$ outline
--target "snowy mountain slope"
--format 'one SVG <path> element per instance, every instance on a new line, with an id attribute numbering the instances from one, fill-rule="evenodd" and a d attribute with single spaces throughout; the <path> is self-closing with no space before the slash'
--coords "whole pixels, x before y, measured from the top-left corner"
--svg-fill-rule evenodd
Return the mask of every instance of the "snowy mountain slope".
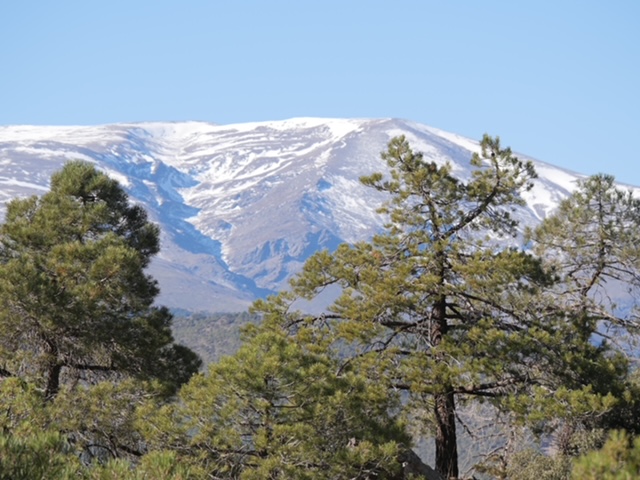
<path id="1" fill-rule="evenodd" d="M 89 160 L 124 184 L 133 201 L 143 204 L 162 230 L 162 250 L 150 269 L 162 286 L 160 304 L 194 310 L 236 311 L 245 309 L 253 299 L 285 287 L 288 279 L 314 251 L 370 237 L 384 222 L 375 210 L 383 200 L 380 194 L 359 184 L 359 177 L 387 168 L 379 156 L 393 136 L 405 134 L 415 150 L 422 151 L 428 160 L 453 163 L 454 173 L 462 178 L 470 176 L 470 156 L 478 148 L 475 141 L 412 122 L 393 119 L 366 120 L 301 118 L 283 121 L 222 125 L 195 122 L 122 124 L 86 127 L 48 127 L 16 126 L 0 127 L 0 204 L 14 197 L 45 193 L 50 175 L 69 159 Z M 572 190 L 579 175 L 536 161 L 539 179 L 526 197 L 529 206 L 517 212 L 522 224 L 531 225 L 543 218 Z"/>

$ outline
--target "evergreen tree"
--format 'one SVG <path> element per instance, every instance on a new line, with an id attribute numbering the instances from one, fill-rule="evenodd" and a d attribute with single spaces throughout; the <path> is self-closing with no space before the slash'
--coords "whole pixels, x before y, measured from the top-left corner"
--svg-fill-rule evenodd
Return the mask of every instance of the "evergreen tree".
<path id="1" fill-rule="evenodd" d="M 70 480 L 80 478 L 81 465 L 78 459 L 66 451 L 66 442 L 60 434 L 47 432 L 40 432 L 22 437 L 0 434 L 0 480 L 32 480 L 37 479 Z"/>
<path id="2" fill-rule="evenodd" d="M 191 350 L 174 343 L 170 329 L 172 316 L 167 309 L 152 306 L 159 289 L 155 281 L 143 271 L 160 248 L 158 227 L 148 221 L 146 213 L 141 207 L 130 204 L 126 194 L 119 184 L 87 163 L 74 161 L 52 176 L 50 192 L 40 197 L 13 200 L 8 205 L 5 223 L 0 226 L 0 363 L 5 374 L 27 377 L 40 383 L 48 400 L 58 395 L 62 379 L 93 381 L 114 374 L 126 374 L 141 378 L 158 378 L 170 392 L 198 370 L 201 362 Z"/>
<path id="3" fill-rule="evenodd" d="M 136 461 L 132 461 L 130 445 L 140 446 L 139 438 L 133 426 L 134 411 L 139 401 L 140 388 L 131 381 L 120 382 L 117 386 L 110 382 L 102 382 L 86 391 L 82 388 L 72 391 L 64 387 L 53 401 L 43 402 L 43 392 L 17 378 L 8 378 L 0 382 L 0 409 L 3 413 L 0 417 L 0 480 L 61 480 L 68 479 L 123 480 L 168 479 L 183 480 L 205 477 L 195 477 L 176 460 L 176 452 L 154 452 L 144 455 L 142 447 L 133 455 Z"/>
<path id="4" fill-rule="evenodd" d="M 557 305 L 585 336 L 595 336 L 594 340 L 613 343 L 622 351 L 628 351 L 638 331 L 637 299 L 640 287 L 640 199 L 635 198 L 632 191 L 625 191 L 616 187 L 614 177 L 599 173 L 580 182 L 576 191 L 560 205 L 557 211 L 534 230 L 528 232 L 528 237 L 533 241 L 536 253 L 558 276 L 560 280 L 553 292 L 557 300 Z"/>
<path id="5" fill-rule="evenodd" d="M 623 431 L 613 431 L 604 446 L 600 449 L 584 455 L 576 460 L 573 468 L 571 478 L 578 480 L 630 480 L 640 477 L 640 438 L 636 437 L 635 439 Z"/>
<path id="6" fill-rule="evenodd" d="M 401 424 L 389 416 L 396 408 L 397 398 L 388 395 L 387 390 L 357 371 L 339 371 L 339 363 L 320 336 L 306 330 L 293 341 L 281 328 L 252 328 L 247 339 L 236 354 L 211 365 L 207 374 L 196 376 L 180 390 L 177 402 L 159 407 L 152 401 L 140 410 L 140 426 L 151 449 L 176 451 L 182 465 L 189 465 L 196 478 L 282 479 L 352 479 L 395 478 L 401 467 L 400 456 L 408 441 Z"/>
<path id="7" fill-rule="evenodd" d="M 516 236 L 517 223 L 511 212 L 524 202 L 520 194 L 530 188 L 535 175 L 531 162 L 523 162 L 501 147 L 499 140 L 486 136 L 481 141 L 481 153 L 472 155 L 472 176 L 466 181 L 453 177 L 451 164 L 439 165 L 424 160 L 422 154 L 413 152 L 403 137 L 393 139 L 383 157 L 392 169 L 390 180 L 378 173 L 362 179 L 365 184 L 390 195 L 390 201 L 380 210 L 390 218 L 385 233 L 375 236 L 372 242 L 340 246 L 335 253 L 321 252 L 308 259 L 300 275 L 292 281 L 292 291 L 255 305 L 256 311 L 266 312 L 268 320 L 298 326 L 304 316 L 289 310 L 298 298 L 312 299 L 328 285 L 339 285 L 343 292 L 325 315 L 303 320 L 320 328 L 328 328 L 335 334 L 335 344 L 349 357 L 348 363 L 377 361 L 377 379 L 393 388 L 407 391 L 415 412 L 427 412 L 426 421 L 433 427 L 436 447 L 436 469 L 446 478 L 458 478 L 456 403 L 484 398 L 512 408 L 532 393 L 534 385 L 545 386 L 537 395 L 547 401 L 549 390 L 558 386 L 550 380 L 550 372 L 557 372 L 562 360 L 564 343 L 571 332 L 561 329 L 558 315 L 547 315 L 539 291 L 551 281 L 536 258 L 519 249 L 504 246 L 504 239 Z M 590 347 L 585 341 L 575 349 Z"/>
<path id="8" fill-rule="evenodd" d="M 636 373 L 629 371 L 630 362 L 637 356 L 638 322 L 637 300 L 640 287 L 640 201 L 629 191 L 618 188 L 611 175 L 599 174 L 580 181 L 577 190 L 560 204 L 559 208 L 536 228 L 526 232 L 535 252 L 545 262 L 545 267 L 557 276 L 557 283 L 545 293 L 549 296 L 547 308 L 562 319 L 563 327 L 572 334 L 567 336 L 566 354 L 572 356 L 571 367 L 565 376 L 565 384 L 588 383 L 595 393 L 611 394 L 617 398 L 617 405 L 605 416 L 594 415 L 593 419 L 603 428 L 626 428 L 639 433 Z M 587 343 L 591 346 L 588 350 L 575 351 L 574 345 Z"/>

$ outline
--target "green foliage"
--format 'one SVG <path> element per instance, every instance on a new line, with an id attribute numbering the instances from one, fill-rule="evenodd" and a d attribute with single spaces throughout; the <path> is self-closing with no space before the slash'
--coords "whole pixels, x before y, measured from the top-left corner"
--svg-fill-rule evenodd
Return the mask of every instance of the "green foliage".
<path id="1" fill-rule="evenodd" d="M 175 452 L 152 452 L 144 456 L 135 464 L 121 459 L 87 465 L 83 464 L 63 435 L 53 432 L 41 432 L 19 437 L 12 435 L 0 435 L 0 480 L 154 480 L 158 479 L 169 480 L 193 480 L 206 478 L 179 462 Z"/>
<path id="2" fill-rule="evenodd" d="M 159 248 L 158 227 L 148 221 L 143 208 L 130 205 L 126 194 L 119 184 L 86 162 L 70 162 L 51 178 L 51 191 L 41 197 L 13 200 L 8 205 L 5 223 L 0 226 L 0 367 L 3 378 L 0 384 L 0 428 L 5 438 L 4 448 L 8 456 L 1 462 L 8 467 L 16 461 L 12 475 L 18 478 L 23 464 L 30 468 L 25 478 L 61 478 L 66 470 L 57 466 L 77 462 L 93 463 L 143 455 L 145 446 L 133 423 L 135 409 L 144 396 L 170 396 L 199 369 L 201 363 L 197 355 L 187 348 L 174 343 L 171 328 L 172 316 L 166 308 L 152 306 L 158 291 L 155 281 L 143 272 Z M 51 463 L 42 463 L 39 456 L 51 456 Z"/>
<path id="3" fill-rule="evenodd" d="M 0 383 L 0 431 L 6 434 L 11 434 L 17 437 L 30 435 L 44 430 L 50 422 L 49 416 L 43 405 L 43 399 L 42 392 L 37 390 L 31 385 L 18 378 L 5 378 Z"/>
<path id="4" fill-rule="evenodd" d="M 640 202 L 631 192 L 618 189 L 612 176 L 600 174 L 581 181 L 576 191 L 561 204 L 556 212 L 527 234 L 537 255 L 544 259 L 546 268 L 555 274 L 558 282 L 546 292 L 546 310 L 563 320 L 567 340 L 563 354 L 565 362 L 556 368 L 566 387 L 588 384 L 594 393 L 613 396 L 617 403 L 608 409 L 605 416 L 594 411 L 590 417 L 577 418 L 579 422 L 589 421 L 593 427 L 638 429 L 637 410 L 638 386 L 629 373 L 629 358 L 637 347 L 637 295 L 640 284 L 640 246 L 637 240 L 640 236 Z"/>
<path id="5" fill-rule="evenodd" d="M 467 184 L 453 177 L 450 166 L 425 162 L 421 154 L 413 152 L 403 137 L 392 140 L 383 156 L 391 168 L 391 178 L 386 181 L 380 173 L 361 179 L 365 184 L 391 195 L 391 200 L 380 210 L 390 218 L 386 233 L 375 237 L 372 243 L 340 246 L 335 253 L 321 252 L 307 262 L 301 275 L 292 282 L 293 295 L 311 299 L 328 284 L 339 284 L 344 292 L 322 319 L 322 325 L 330 324 L 336 343 L 350 344 L 354 362 L 377 362 L 377 374 L 388 386 L 408 390 L 418 409 L 432 404 L 431 426 L 436 434 L 436 464 L 443 476 L 458 476 L 455 424 L 455 395 L 495 396 L 506 387 L 529 382 L 522 340 L 523 307 L 523 296 L 539 277 L 541 272 L 536 261 L 522 252 L 502 248 L 489 236 L 514 235 L 516 223 L 510 215 L 510 208 L 523 203 L 519 193 L 527 189 L 535 175 L 531 164 L 519 161 L 495 139 L 484 137 L 481 155 L 473 156 L 472 163 L 476 168 Z M 275 319 L 292 317 L 288 312 L 289 297 L 285 295 L 268 303 L 260 302 L 254 307 Z"/>
<path id="6" fill-rule="evenodd" d="M 511 451 L 503 453 L 478 466 L 477 470 L 497 479 L 539 480 L 566 480 L 570 477 L 574 458 L 585 453 L 601 447 L 604 442 L 606 435 L 601 429 L 582 429 L 577 431 L 566 425 L 560 434 L 563 438 L 561 442 L 567 446 L 566 451 L 557 451 L 549 453 L 549 447 L 543 448 L 540 442 L 526 441 L 522 437 L 511 444 Z"/>
<path id="7" fill-rule="evenodd" d="M 148 221 L 144 209 L 129 204 L 127 195 L 118 183 L 85 162 L 70 162 L 51 178 L 51 191 L 41 197 L 13 200 L 8 205 L 5 223 L 0 227 L 0 361 L 4 369 L 16 375 L 39 382 L 46 391 L 47 399 L 58 394 L 61 380 L 95 381 L 113 372 L 120 372 L 142 378 L 161 378 L 170 391 L 185 382 L 201 364 L 192 352 L 173 343 L 170 312 L 152 305 L 158 290 L 156 282 L 143 271 L 159 248 L 158 227 Z"/>
<path id="8" fill-rule="evenodd" d="M 182 464 L 177 460 L 177 456 L 175 452 L 167 451 L 156 451 L 143 456 L 138 463 L 133 466 L 128 462 L 120 460 L 114 460 L 101 464 L 92 466 L 83 470 L 81 478 L 88 480 L 192 480 L 206 479 L 206 477 L 196 472 Z"/>
<path id="9" fill-rule="evenodd" d="M 180 390 L 178 402 L 159 407 L 152 402 L 140 410 L 140 427 L 152 448 L 168 448 L 179 453 L 190 466 L 213 477 L 253 479 L 280 478 L 336 479 L 345 478 L 384 478 L 399 467 L 397 459 L 401 442 L 407 441 L 401 426 L 388 416 L 395 403 L 387 391 L 354 371 L 339 372 L 339 362 L 326 350 L 299 337 L 295 342 L 282 330 L 275 328 L 256 328 L 247 334 L 247 340 L 236 354 L 210 366 L 208 374 L 196 376 Z"/>
<path id="10" fill-rule="evenodd" d="M 206 316 L 198 313 L 178 319 L 179 337 L 216 361 L 205 374 L 196 374 L 201 362 L 193 351 L 174 342 L 171 313 L 153 305 L 158 285 L 143 272 L 158 249 L 158 231 L 140 207 L 131 206 L 121 186 L 88 164 L 74 161 L 52 177 L 52 190 L 44 196 L 11 201 L 0 238 L 0 478 L 113 480 L 234 478 L 243 479 L 343 479 L 400 478 L 410 443 L 408 430 L 435 436 L 436 468 L 445 476 L 458 478 L 456 423 L 474 404 L 520 431 L 535 434 L 540 445 L 552 445 L 556 455 L 547 456 L 531 442 L 517 445 L 515 430 L 491 443 L 492 452 L 476 470 L 500 478 L 560 480 L 566 478 L 623 479 L 640 477 L 640 442 L 626 433 L 614 432 L 602 447 L 608 429 L 624 427 L 639 432 L 638 373 L 630 373 L 629 355 L 634 352 L 638 318 L 634 303 L 640 286 L 640 200 L 616 188 L 612 177 L 601 175 L 587 179 L 539 228 L 526 232 L 531 251 L 502 245 L 518 231 L 512 212 L 536 175 L 531 164 L 517 159 L 495 139 L 485 136 L 468 179 L 455 179 L 450 165 L 428 162 L 402 138 L 393 139 L 383 156 L 391 167 L 390 179 L 375 173 L 361 181 L 390 195 L 381 211 L 390 218 L 386 231 L 369 242 L 340 246 L 334 253 L 320 252 L 310 258 L 288 292 L 255 303 L 254 314 Z M 297 299 L 311 300 L 328 285 L 338 285 L 343 292 L 323 315 L 313 316 L 291 310 Z M 634 305 L 620 309 L 619 301 Z"/>
<path id="11" fill-rule="evenodd" d="M 41 433 L 57 434 L 64 431 L 64 438 L 67 442 L 66 453 L 82 459 L 86 463 L 106 461 L 117 458 L 125 458 L 134 459 L 145 452 L 145 446 L 142 438 L 135 426 L 136 408 L 148 397 L 161 398 L 162 385 L 145 384 L 129 379 L 118 382 L 100 382 L 94 385 L 64 386 L 53 400 L 45 401 L 44 392 L 17 378 L 7 378 L 0 383 L 0 432 L 19 440 L 29 439 Z"/>
<path id="12" fill-rule="evenodd" d="M 0 480 L 38 480 L 42 479 L 69 480 L 77 478 L 82 466 L 77 458 L 67 453 L 67 442 L 59 433 L 41 432 L 19 437 L 9 434 L 0 434 Z"/>
<path id="13" fill-rule="evenodd" d="M 521 194 L 531 187 L 535 174 L 532 164 L 518 159 L 495 138 L 483 137 L 480 154 L 473 155 L 471 177 L 465 181 L 453 177 L 451 165 L 424 161 L 423 155 L 413 152 L 403 137 L 393 139 L 384 155 L 392 171 L 388 180 L 378 173 L 362 179 L 365 184 L 390 195 L 390 200 L 379 210 L 390 218 L 386 231 L 371 242 L 340 246 L 334 253 L 320 252 L 308 260 L 299 276 L 292 281 L 292 291 L 256 304 L 254 308 L 275 324 L 298 326 L 302 322 L 331 332 L 334 346 L 350 357 L 352 364 L 375 364 L 376 377 L 393 389 L 403 389 L 409 393 L 408 407 L 413 407 L 436 438 L 436 467 L 444 477 L 457 477 L 456 403 L 488 400 L 500 408 L 512 409 L 520 419 L 540 424 L 562 412 L 566 415 L 600 415 L 615 404 L 609 383 L 626 375 L 626 362 L 606 347 L 594 346 L 551 300 L 557 273 L 545 267 L 541 258 L 518 248 L 505 248 L 502 238 L 516 236 L 517 220 L 511 215 L 515 206 L 524 204 Z M 339 285 L 343 292 L 326 314 L 314 319 L 289 310 L 298 297 L 309 300 L 329 285 Z"/>
<path id="14" fill-rule="evenodd" d="M 166 451 L 147 452 L 145 442 L 135 426 L 137 407 L 150 396 L 160 398 L 153 385 L 144 385 L 130 379 L 117 383 L 103 382 L 90 386 L 81 386 L 73 389 L 64 387 L 54 399 L 46 402 L 42 393 L 18 378 L 10 378 L 0 382 L 0 479 L 39 479 L 136 480 L 167 479 L 182 480 L 198 478 L 194 472 L 178 461 L 176 452 Z"/>
<path id="15" fill-rule="evenodd" d="M 577 460 L 572 471 L 572 478 L 582 480 L 631 480 L 640 477 L 640 438 L 633 439 L 623 431 L 613 431 L 602 449 L 584 455 Z"/>
<path id="16" fill-rule="evenodd" d="M 568 480 L 571 470 L 571 458 L 565 455 L 551 456 L 546 455 L 537 450 L 530 448 L 517 453 L 510 461 L 508 468 L 504 475 L 497 477 L 506 479 L 511 478 L 522 480 Z"/>
<path id="17" fill-rule="evenodd" d="M 552 293 L 556 296 L 556 306 L 583 336 L 606 343 L 612 342 L 623 351 L 634 342 L 633 336 L 638 332 L 636 311 L 628 308 L 620 309 L 617 303 L 621 300 L 635 304 L 640 284 L 640 246 L 637 240 L 640 236 L 640 200 L 635 198 L 631 191 L 624 191 L 616 187 L 613 176 L 600 174 L 582 181 L 577 191 L 562 203 L 554 215 L 544 220 L 538 228 L 528 232 L 528 236 L 533 242 L 536 253 L 546 261 L 560 279 L 558 286 Z"/>
<path id="18" fill-rule="evenodd" d="M 80 469 L 80 464 L 65 436 L 51 426 L 51 415 L 44 403 L 42 392 L 18 378 L 5 378 L 0 383 L 0 480 L 67 479 L 75 478 Z"/>
<path id="19" fill-rule="evenodd" d="M 73 445 L 75 453 L 82 458 L 85 463 L 109 461 L 118 458 L 134 459 L 146 452 L 144 441 L 135 425 L 137 408 L 149 396 L 159 397 L 158 390 L 151 386 L 129 379 L 118 382 L 104 381 L 90 386 L 79 386 L 73 389 L 63 388 L 54 400 L 47 403 L 46 407 L 50 420 L 49 428 L 67 432 L 67 437 Z"/>

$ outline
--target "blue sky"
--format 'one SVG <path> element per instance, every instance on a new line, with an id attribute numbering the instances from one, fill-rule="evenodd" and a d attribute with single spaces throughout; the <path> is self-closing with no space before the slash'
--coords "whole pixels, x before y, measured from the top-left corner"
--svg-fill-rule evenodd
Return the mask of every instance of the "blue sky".
<path id="1" fill-rule="evenodd" d="M 111 0 L 107 1 L 23 0 L 0 3 L 0 124 L 79 125 L 139 121 L 201 120 L 223 124 L 307 116 L 330 117 L 401 117 L 477 139 L 485 132 L 501 137 L 505 145 L 541 160 L 587 174 L 602 172 L 614 174 L 619 181 L 640 186 L 640 156 L 636 148 L 640 135 L 640 1 L 632 0 L 589 1 L 432 0 L 261 0 Z"/>

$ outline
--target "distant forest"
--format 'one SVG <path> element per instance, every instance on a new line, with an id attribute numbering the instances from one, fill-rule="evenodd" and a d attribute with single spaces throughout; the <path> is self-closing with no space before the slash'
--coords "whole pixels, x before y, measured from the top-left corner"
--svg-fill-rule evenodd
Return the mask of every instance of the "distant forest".
<path id="1" fill-rule="evenodd" d="M 205 365 L 218 361 L 222 356 L 234 354 L 239 348 L 241 344 L 241 328 L 249 324 L 258 324 L 261 316 L 244 312 L 191 312 L 184 310 L 174 310 L 173 328 L 174 336 L 177 342 L 187 346 L 196 352 L 202 359 Z"/>

